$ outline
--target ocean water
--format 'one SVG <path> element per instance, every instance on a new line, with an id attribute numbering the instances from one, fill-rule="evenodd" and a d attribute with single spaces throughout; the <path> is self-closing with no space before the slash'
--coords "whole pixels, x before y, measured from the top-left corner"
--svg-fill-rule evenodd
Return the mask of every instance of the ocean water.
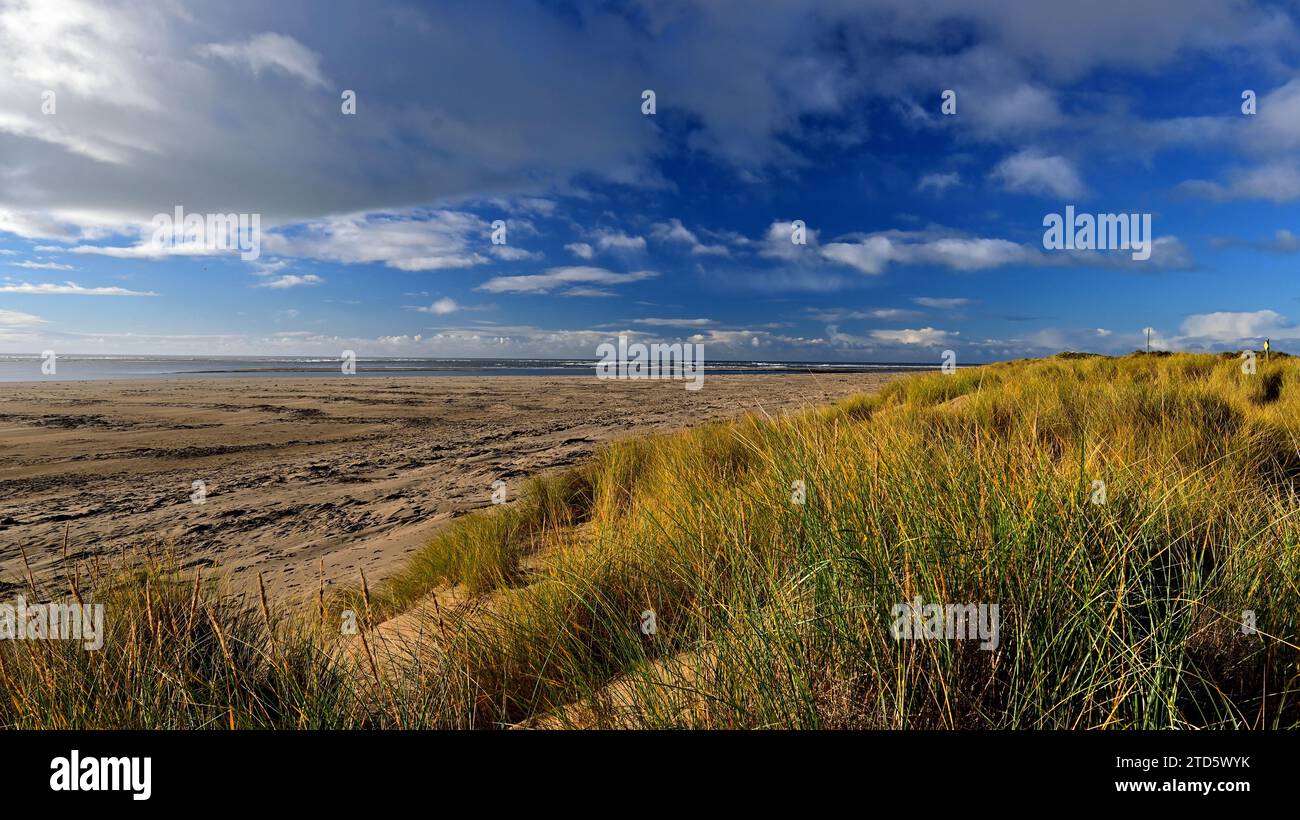
<path id="1" fill-rule="evenodd" d="M 0 382 L 33 381 L 127 380 L 165 378 L 332 377 L 341 376 L 341 361 L 336 358 L 304 356 L 254 357 L 119 356 L 83 355 L 58 356 L 53 375 L 42 374 L 43 359 L 36 355 L 0 354 Z M 563 375 L 586 376 L 595 375 L 595 360 L 556 359 L 360 358 L 356 362 L 356 377 L 413 376 L 559 376 Z M 772 373 L 832 373 L 938 369 L 939 364 L 864 362 L 858 363 L 826 362 L 705 361 L 705 375 Z"/>

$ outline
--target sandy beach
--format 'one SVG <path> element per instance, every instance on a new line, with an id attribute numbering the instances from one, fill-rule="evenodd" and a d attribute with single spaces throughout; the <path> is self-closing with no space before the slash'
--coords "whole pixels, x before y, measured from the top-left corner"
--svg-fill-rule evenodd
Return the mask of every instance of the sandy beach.
<path id="1" fill-rule="evenodd" d="M 270 595 L 284 599 L 316 590 L 322 561 L 327 582 L 383 577 L 451 517 L 491 503 L 493 481 L 504 480 L 510 497 L 529 475 L 582 461 L 602 442 L 623 436 L 676 429 L 756 411 L 775 414 L 877 389 L 894 374 L 710 376 L 703 391 L 686 391 L 680 382 L 614 382 L 585 377 L 321 378 L 52 382 L 6 383 L 0 408 L 0 590 L 22 582 L 24 550 L 37 578 L 60 572 L 66 533 L 68 561 L 112 556 L 145 544 L 175 548 L 184 566 L 223 575 L 234 588 L 248 588 L 262 572 Z M 203 482 L 203 504 L 195 503 L 196 482 Z"/>

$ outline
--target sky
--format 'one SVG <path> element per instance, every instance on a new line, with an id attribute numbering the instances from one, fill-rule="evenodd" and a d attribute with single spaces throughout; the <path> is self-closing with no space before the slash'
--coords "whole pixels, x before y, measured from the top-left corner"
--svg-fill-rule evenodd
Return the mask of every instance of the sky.
<path id="1" fill-rule="evenodd" d="M 939 362 L 945 350 L 970 363 L 1079 350 L 1120 354 L 1146 346 L 1178 350 L 1236 350 L 1271 338 L 1276 349 L 1300 350 L 1300 152 L 1300 6 L 1218 0 L 1095 0 L 1088 2 L 909 0 L 578 2 L 151 2 L 0 0 L 0 353 L 234 355 L 590 357 L 610 338 L 704 344 L 706 360 Z M 1150 216 L 1150 258 L 1123 249 L 1045 248 L 1045 219 L 1073 212 Z M 220 231 L 177 236 L 157 217 L 235 213 L 257 221 L 257 257 Z"/>

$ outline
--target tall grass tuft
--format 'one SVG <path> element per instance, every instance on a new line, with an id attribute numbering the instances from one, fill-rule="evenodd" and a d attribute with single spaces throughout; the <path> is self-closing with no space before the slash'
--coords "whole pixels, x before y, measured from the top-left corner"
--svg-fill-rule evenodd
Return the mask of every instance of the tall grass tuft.
<path id="1" fill-rule="evenodd" d="M 70 589 L 43 588 L 33 583 L 22 591 L 28 603 L 54 601 L 103 606 L 103 647 L 88 652 L 81 641 L 0 640 L 0 725 L 8 728 L 310 728 L 372 725 L 368 701 L 371 697 L 315 631 L 272 611 L 268 605 L 221 594 L 217 585 L 179 571 L 173 558 L 162 552 L 137 554 L 112 566 L 95 566 L 87 575 L 78 574 Z"/>

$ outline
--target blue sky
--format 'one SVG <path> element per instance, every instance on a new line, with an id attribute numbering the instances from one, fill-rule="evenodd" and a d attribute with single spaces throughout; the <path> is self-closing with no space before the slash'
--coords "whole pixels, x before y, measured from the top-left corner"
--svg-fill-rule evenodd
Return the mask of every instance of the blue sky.
<path id="1" fill-rule="evenodd" d="M 1230 350 L 1271 337 L 1280 349 L 1300 347 L 1295 267 L 1300 258 L 1300 41 L 1294 5 L 1182 1 L 976 4 L 930 0 L 757 4 L 742 2 L 274 3 L 177 4 L 0 0 L 0 353 L 335 354 L 351 348 L 363 356 L 594 356 L 597 345 L 620 332 L 649 341 L 700 341 L 708 359 L 938 361 L 946 348 L 968 363 L 1080 349 L 1119 354 L 1145 345 L 1188 350 Z M 1123 251 L 1053 251 L 1043 248 L 1043 218 L 1072 205 L 1082 213 L 1150 213 L 1155 242 L 1147 261 Z M 261 255 L 151 243 L 154 215 L 184 212 L 258 214 Z M 956 114 L 942 113 L 942 93 L 956 92 Z M 791 243 L 793 220 L 806 225 L 806 243 Z M 356 114 L 342 112 L 344 91 L 356 92 Z M 1254 91 L 1256 114 L 1243 113 L 1243 91 Z M 655 92 L 655 113 L 643 114 L 643 91 Z M 496 220 L 505 222 L 505 244 L 491 241 Z"/>

